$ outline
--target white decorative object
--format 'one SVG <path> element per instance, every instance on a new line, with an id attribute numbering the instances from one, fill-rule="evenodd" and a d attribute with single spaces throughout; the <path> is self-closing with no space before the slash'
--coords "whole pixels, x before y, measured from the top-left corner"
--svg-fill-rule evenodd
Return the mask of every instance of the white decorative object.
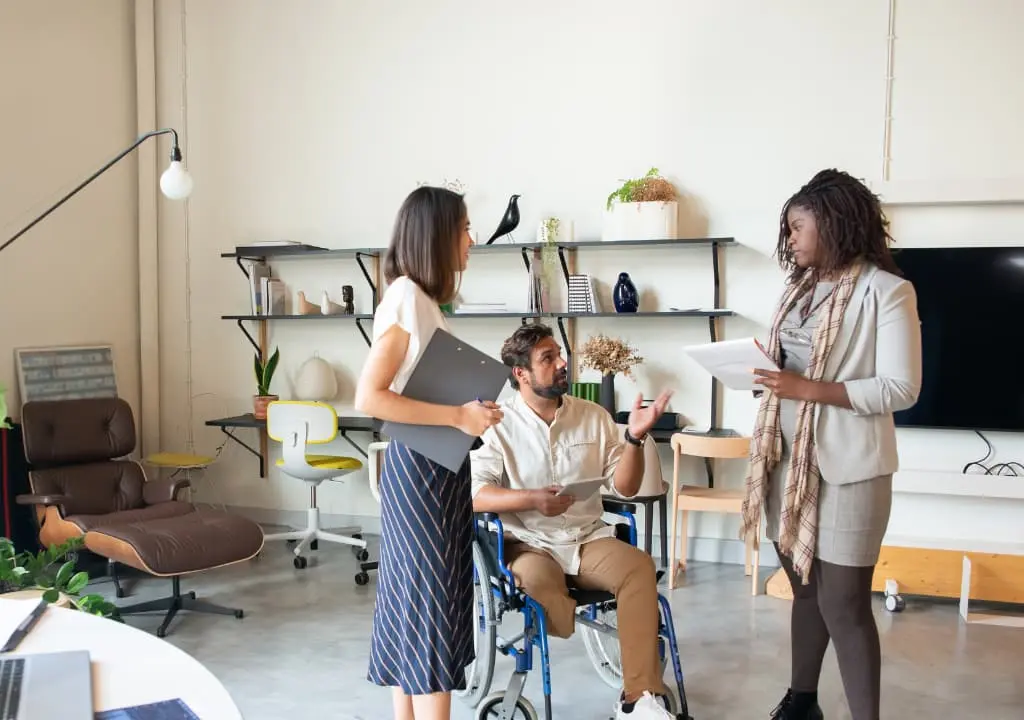
<path id="1" fill-rule="evenodd" d="M 651 202 L 616 202 L 605 212 L 602 241 L 625 240 L 675 239 L 678 235 L 678 201 L 653 201 Z"/>
<path id="2" fill-rule="evenodd" d="M 325 289 L 322 294 L 322 298 L 320 308 L 322 315 L 327 315 L 340 314 L 344 313 L 344 307 L 330 300 L 329 295 Z"/>
<path id="3" fill-rule="evenodd" d="M 327 402 L 334 399 L 338 392 L 337 378 L 333 367 L 319 356 L 314 355 L 301 366 L 296 376 L 294 392 L 296 399 L 308 401 L 318 401 Z"/>

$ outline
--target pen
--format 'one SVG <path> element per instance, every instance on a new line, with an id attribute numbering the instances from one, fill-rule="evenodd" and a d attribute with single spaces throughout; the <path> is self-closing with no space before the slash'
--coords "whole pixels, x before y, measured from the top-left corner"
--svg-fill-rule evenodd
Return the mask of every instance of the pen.
<path id="1" fill-rule="evenodd" d="M 27 635 L 45 612 L 49 604 L 44 600 L 40 600 L 39 604 L 35 607 L 29 615 L 22 621 L 9 638 L 5 644 L 0 650 L 0 653 L 5 653 L 13 651 Z"/>

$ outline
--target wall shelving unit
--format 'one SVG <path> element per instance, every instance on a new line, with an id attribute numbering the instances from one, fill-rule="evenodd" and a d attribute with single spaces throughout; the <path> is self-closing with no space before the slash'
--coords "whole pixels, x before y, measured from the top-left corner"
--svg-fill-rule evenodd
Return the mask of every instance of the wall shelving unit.
<path id="1" fill-rule="evenodd" d="M 722 306 L 721 263 L 723 250 L 737 244 L 732 237 L 710 238 L 606 241 L 594 240 L 560 243 L 556 245 L 559 263 L 567 288 L 569 276 L 575 272 L 580 251 L 663 249 L 683 251 L 710 250 L 713 279 L 713 304 L 707 309 L 649 311 L 631 313 L 604 312 L 590 313 L 551 312 L 547 313 L 510 312 L 478 313 L 452 313 L 447 315 L 451 321 L 517 319 L 524 324 L 533 321 L 551 320 L 557 325 L 569 366 L 570 378 L 575 376 L 576 320 L 598 318 L 631 319 L 707 319 L 710 341 L 717 341 L 721 335 L 719 324 L 722 319 L 736 314 Z M 380 262 L 385 252 L 384 248 L 361 248 L 329 249 L 306 245 L 239 246 L 235 251 L 222 253 L 220 257 L 233 259 L 247 279 L 250 275 L 243 262 L 289 262 L 331 259 L 354 259 L 372 294 L 372 307 L 376 307 L 382 282 Z M 354 322 L 368 346 L 372 338 L 364 324 L 373 321 L 373 313 L 325 315 L 264 315 L 242 314 L 222 315 L 222 320 L 234 321 L 262 359 L 268 351 L 268 322 Z M 217 427 L 260 459 L 261 476 L 265 475 L 267 448 L 265 426 L 249 414 L 235 417 L 210 420 L 205 424 Z M 544 245 L 540 243 L 497 243 L 472 247 L 471 254 L 519 254 L 527 270 L 539 257 Z M 711 435 L 732 435 L 733 431 L 721 428 L 719 421 L 720 382 L 713 380 L 711 394 Z M 231 434 L 231 428 L 261 427 L 259 452 Z M 362 449 L 343 434 L 345 430 L 361 431 L 366 429 L 363 422 L 354 422 L 350 428 L 339 418 L 342 435 L 362 453 Z M 668 431 L 656 431 L 656 440 L 667 443 L 672 433 Z M 248 322 L 256 325 L 256 336 L 246 327 Z"/>

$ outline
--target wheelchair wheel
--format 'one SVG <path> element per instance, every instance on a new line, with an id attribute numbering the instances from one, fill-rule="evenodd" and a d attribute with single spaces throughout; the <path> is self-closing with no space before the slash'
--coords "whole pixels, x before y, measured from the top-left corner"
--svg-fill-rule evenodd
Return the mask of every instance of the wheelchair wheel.
<path id="1" fill-rule="evenodd" d="M 475 633 L 474 638 L 475 660 L 465 669 L 466 679 L 466 690 L 452 691 L 458 698 L 471 707 L 476 707 L 488 692 L 492 683 L 496 653 L 496 617 L 494 596 L 491 590 L 489 574 L 480 545 L 474 541 L 472 549 L 474 570 L 474 603 Z"/>
<path id="2" fill-rule="evenodd" d="M 504 691 L 493 694 L 484 699 L 479 706 L 475 716 L 475 720 L 539 720 L 539 715 L 531 703 L 525 698 L 519 698 L 516 702 L 514 709 L 510 715 L 504 713 L 502 706 L 504 702 Z"/>
<path id="3" fill-rule="evenodd" d="M 600 613 L 599 620 L 610 628 L 611 632 L 602 632 L 588 625 L 578 624 L 577 629 L 582 637 L 587 654 L 602 681 L 610 687 L 616 689 L 622 689 L 623 683 L 621 652 L 617 630 L 617 611 L 607 610 Z M 663 675 L 667 665 L 667 653 L 661 652 L 661 668 Z"/>

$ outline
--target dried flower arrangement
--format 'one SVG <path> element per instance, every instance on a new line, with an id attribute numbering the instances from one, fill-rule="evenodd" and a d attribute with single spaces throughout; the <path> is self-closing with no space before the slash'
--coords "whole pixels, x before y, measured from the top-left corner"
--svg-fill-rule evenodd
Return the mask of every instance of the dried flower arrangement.
<path id="1" fill-rule="evenodd" d="M 622 203 L 639 202 L 666 202 L 676 200 L 678 196 L 677 190 L 671 182 L 660 175 L 657 168 L 651 168 L 646 175 L 640 178 L 623 180 L 622 185 L 608 196 L 606 207 L 610 210 L 614 201 Z"/>
<path id="2" fill-rule="evenodd" d="M 582 366 L 596 370 L 603 375 L 614 375 L 620 373 L 629 378 L 633 377 L 632 373 L 634 366 L 644 363 L 644 358 L 638 354 L 637 349 L 616 338 L 611 338 L 603 334 L 599 334 L 590 337 L 578 351 Z"/>

